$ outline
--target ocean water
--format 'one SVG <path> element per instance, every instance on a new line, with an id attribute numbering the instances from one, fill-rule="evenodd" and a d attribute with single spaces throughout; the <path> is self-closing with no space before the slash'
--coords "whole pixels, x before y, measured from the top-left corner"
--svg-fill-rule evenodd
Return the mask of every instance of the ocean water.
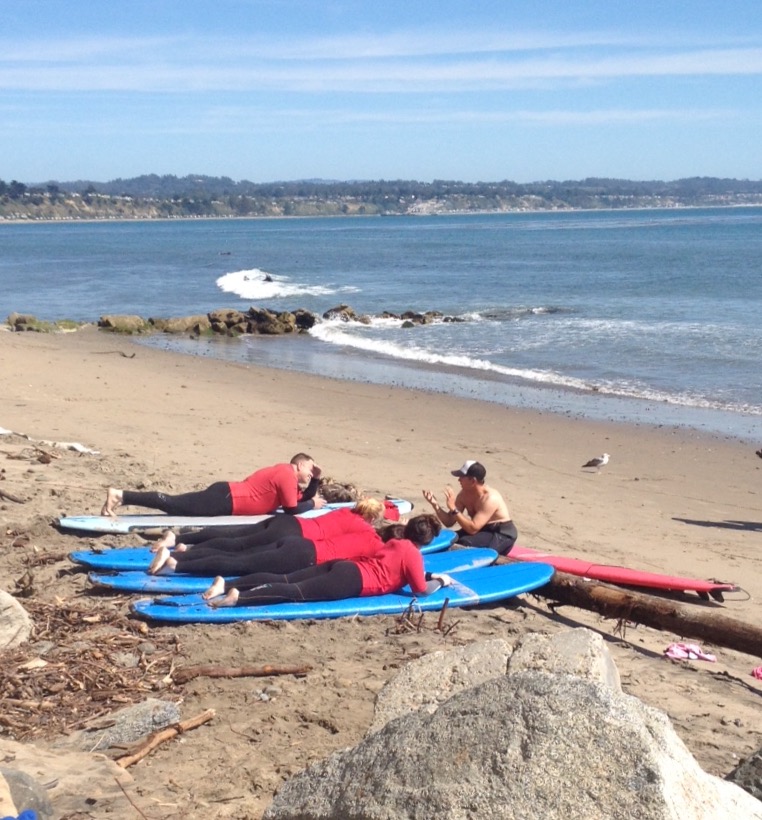
<path id="1" fill-rule="evenodd" d="M 0 225 L 0 304 L 5 312 L 30 312 L 42 319 L 96 320 L 105 313 L 134 313 L 146 317 L 204 313 L 217 307 L 326 310 L 343 302 L 366 314 L 432 310 L 457 319 L 407 329 L 393 318 L 364 324 L 322 321 L 306 337 L 197 340 L 160 336 L 142 342 L 199 355 L 226 358 L 349 379 L 401 385 L 592 418 L 680 426 L 762 443 L 762 208 L 617 211 L 421 217 L 20 224 Z"/>

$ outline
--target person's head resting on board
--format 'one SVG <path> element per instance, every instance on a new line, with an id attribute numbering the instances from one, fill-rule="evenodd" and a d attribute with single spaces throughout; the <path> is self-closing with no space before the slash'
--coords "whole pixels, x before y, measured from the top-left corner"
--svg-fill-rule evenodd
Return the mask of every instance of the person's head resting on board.
<path id="1" fill-rule="evenodd" d="M 477 484 L 483 484 L 486 477 L 486 468 L 480 463 L 473 460 L 467 460 L 461 467 L 456 470 L 451 471 L 451 475 L 455 476 L 462 482 L 471 479 Z"/>

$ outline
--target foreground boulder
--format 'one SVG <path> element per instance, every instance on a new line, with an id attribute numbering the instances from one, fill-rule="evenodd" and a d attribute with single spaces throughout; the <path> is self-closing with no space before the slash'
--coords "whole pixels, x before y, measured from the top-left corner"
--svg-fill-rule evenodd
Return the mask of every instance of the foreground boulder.
<path id="1" fill-rule="evenodd" d="M 24 608 L 15 597 L 0 589 L 0 649 L 10 648 L 18 646 L 29 640 L 33 625 L 32 620 Z"/>
<path id="2" fill-rule="evenodd" d="M 356 820 L 399 820 L 403 818 L 495 819 L 594 820 L 633 818 L 640 820 L 721 820 L 762 818 L 762 804 L 738 787 L 703 772 L 674 731 L 666 715 L 622 693 L 602 641 L 570 634 L 573 648 L 560 654 L 549 651 L 546 639 L 520 649 L 509 662 L 509 672 L 453 695 L 431 713 L 430 706 L 395 718 L 354 748 L 336 754 L 288 780 L 265 813 L 266 820 L 345 818 Z M 559 657 L 576 675 L 559 671 Z"/>

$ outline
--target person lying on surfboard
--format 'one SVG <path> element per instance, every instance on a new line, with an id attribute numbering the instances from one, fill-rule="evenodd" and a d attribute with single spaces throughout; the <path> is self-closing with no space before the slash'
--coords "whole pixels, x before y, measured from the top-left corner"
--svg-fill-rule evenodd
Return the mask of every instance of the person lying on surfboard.
<path id="1" fill-rule="evenodd" d="M 161 492 L 142 492 L 109 488 L 106 501 L 101 510 L 101 515 L 114 517 L 119 506 L 128 505 L 147 507 L 160 510 L 170 515 L 201 516 L 255 515 L 272 513 L 280 506 L 288 514 L 299 514 L 311 509 L 320 509 L 325 503 L 323 498 L 316 495 L 322 470 L 310 455 L 298 452 L 289 463 L 278 464 L 258 470 L 242 481 L 226 482 L 215 482 L 203 490 L 176 495 L 171 495 Z"/>
<path id="2" fill-rule="evenodd" d="M 357 512 L 361 518 L 371 523 L 379 523 L 384 519 L 399 520 L 399 511 L 394 502 L 388 500 L 378 501 L 366 497 L 359 499 L 354 508 L 345 508 L 325 513 L 318 518 L 306 519 L 290 516 L 272 516 L 253 524 L 237 524 L 226 526 L 205 527 L 195 531 L 182 534 L 179 538 L 173 530 L 167 530 L 151 548 L 154 553 L 164 548 L 175 548 L 175 552 L 182 552 L 196 545 L 212 546 L 216 549 L 234 552 L 265 546 L 286 537 L 299 536 L 312 539 L 329 537 L 338 534 L 347 534 L 353 528 L 362 529 L 362 521 L 352 514 Z"/>
<path id="3" fill-rule="evenodd" d="M 427 514 L 414 517 L 405 525 L 404 538 L 392 538 L 372 554 L 352 559 L 333 560 L 287 574 L 259 573 L 227 581 L 219 576 L 203 596 L 212 607 L 261 605 L 288 602 L 327 601 L 387 594 L 409 585 L 415 594 L 427 595 L 444 585 L 449 585 L 452 581 L 448 575 L 426 573 L 419 547 L 428 543 L 439 534 L 442 525 L 434 516 Z"/>
<path id="4" fill-rule="evenodd" d="M 441 507 L 433 491 L 423 490 L 423 496 L 431 505 L 441 523 L 448 527 L 459 527 L 457 540 L 459 544 L 471 547 L 488 547 L 503 555 L 509 553 L 517 538 L 517 531 L 505 501 L 499 492 L 485 484 L 486 468 L 478 461 L 468 460 L 459 468 L 450 473 L 459 479 L 460 490 L 457 496 L 449 484 L 445 489 L 445 507 Z"/>
<path id="5" fill-rule="evenodd" d="M 354 507 L 331 511 L 317 518 L 307 519 L 279 515 L 255 525 L 243 527 L 220 528 L 224 530 L 248 530 L 248 535 L 218 538 L 214 536 L 214 528 L 207 528 L 211 533 L 207 539 L 188 549 L 181 545 L 171 552 L 163 546 L 156 554 L 148 569 L 149 574 L 176 572 L 204 576 L 236 576 L 259 572 L 287 573 L 309 566 L 338 558 L 351 558 L 375 551 L 382 543 L 373 524 L 383 519 L 385 507 L 382 501 L 372 498 L 359 500 Z"/>

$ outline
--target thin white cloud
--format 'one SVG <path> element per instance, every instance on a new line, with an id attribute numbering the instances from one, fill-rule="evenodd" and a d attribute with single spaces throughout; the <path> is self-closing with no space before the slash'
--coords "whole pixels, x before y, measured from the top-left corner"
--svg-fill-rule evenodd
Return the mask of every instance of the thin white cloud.
<path id="1" fill-rule="evenodd" d="M 428 109 L 402 110 L 398 108 L 364 112 L 340 108 L 322 110 L 318 118 L 313 108 L 289 108 L 275 109 L 235 105 L 199 108 L 191 118 L 176 118 L 171 107 L 162 114 L 134 121 L 130 113 L 125 113 L 123 118 L 109 111 L 102 119 L 93 116 L 88 125 L 90 133 L 112 134 L 123 133 L 125 118 L 130 119 L 131 134 L 140 135 L 246 134 L 293 131 L 314 132 L 359 126 L 397 127 L 416 126 L 460 129 L 475 126 L 516 127 L 520 126 L 597 128 L 667 123 L 742 122 L 746 112 L 733 109 L 695 108 L 665 109 L 631 109 L 551 110 L 543 111 L 523 109 L 496 111 L 483 111 L 471 109 Z M 82 124 L 67 110 L 45 115 L 47 128 L 77 129 Z M 11 133 L 21 133 L 38 130 L 41 124 L 37 118 L 18 115 L 17 110 L 4 131 Z"/>
<path id="2" fill-rule="evenodd" d="M 167 62 L 102 63 L 95 71 L 92 65 L 73 64 L 9 66 L 0 59 L 0 89 L 27 91 L 122 91 L 172 93 L 192 91 L 241 91 L 397 93 L 414 93 L 483 91 L 537 87 L 538 83 L 551 86 L 590 81 L 602 82 L 624 78 L 727 75 L 748 76 L 762 74 L 762 48 L 705 50 L 671 54 L 642 55 L 637 53 L 598 58 L 557 57 L 521 59 L 494 58 L 469 60 L 461 58 L 445 62 L 377 61 L 342 63 L 259 63 L 248 66 L 236 63 L 175 65 Z"/>
<path id="3" fill-rule="evenodd" d="M 191 92 L 418 93 L 474 92 L 540 88 L 564 88 L 577 84 L 611 82 L 621 78 L 695 76 L 753 76 L 762 73 L 762 45 L 757 42 L 717 37 L 717 42 L 664 32 L 650 37 L 628 32 L 582 32 L 441 31 L 428 30 L 295 39 L 188 35 L 140 37 L 81 37 L 0 42 L 0 91 L 181 93 Z"/>
<path id="4" fill-rule="evenodd" d="M 187 35 L 182 34 L 144 37 L 84 36 L 56 39 L 0 40 L 0 60 L 7 62 L 86 62 L 100 56 L 153 59 L 159 54 L 169 62 L 187 62 L 200 59 L 220 61 L 244 59 L 275 61 L 359 61 L 407 58 L 446 58 L 460 55 L 501 54 L 506 55 L 530 52 L 558 52 L 564 50 L 624 49 L 679 50 L 702 48 L 742 48 L 757 45 L 753 38 L 691 36 L 681 32 L 676 35 L 661 33 L 645 35 L 607 31 L 554 32 L 546 31 L 459 31 L 428 29 L 417 31 L 352 34 L 307 38 L 283 38 L 242 34 L 231 37 Z"/>

